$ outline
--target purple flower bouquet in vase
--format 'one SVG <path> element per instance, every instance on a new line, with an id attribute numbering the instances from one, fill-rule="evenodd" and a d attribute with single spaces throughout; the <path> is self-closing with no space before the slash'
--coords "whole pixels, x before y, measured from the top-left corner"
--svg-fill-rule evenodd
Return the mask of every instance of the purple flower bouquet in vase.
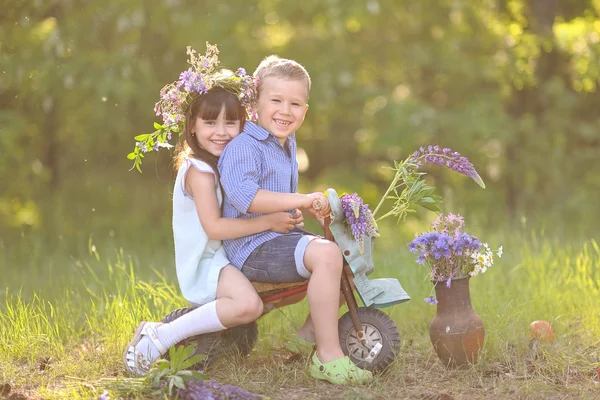
<path id="1" fill-rule="evenodd" d="M 440 360 L 447 366 L 466 366 L 477 363 L 479 352 L 484 342 L 485 332 L 483 321 L 472 307 L 469 289 L 469 278 L 483 273 L 493 265 L 494 253 L 486 243 L 482 243 L 474 236 L 461 232 L 464 222 L 463 218 L 458 215 L 448 214 L 447 216 L 439 215 L 432 225 L 432 231 L 423 233 L 415 238 L 408 246 L 411 252 L 417 254 L 417 264 L 428 265 L 431 280 L 434 284 L 436 296 L 430 296 L 424 300 L 433 305 L 437 305 L 437 312 L 430 325 L 430 338 Z M 500 258 L 502 254 L 502 246 L 495 252 Z"/>
<path id="2" fill-rule="evenodd" d="M 476 237 L 461 232 L 464 222 L 462 217 L 450 214 L 439 216 L 432 226 L 432 231 L 417 236 L 408 246 L 411 251 L 418 254 L 417 263 L 429 265 L 430 271 L 430 278 L 434 285 L 436 296 L 431 295 L 424 300 L 433 305 L 437 305 L 437 313 L 430 326 L 430 337 L 440 360 L 449 366 L 462 366 L 476 363 L 484 339 L 485 331 L 483 322 L 471 306 L 469 287 L 469 278 L 487 270 L 493 264 L 493 254 L 486 243 L 482 245 Z M 470 161 L 465 157 L 450 149 L 437 146 L 422 147 L 403 161 L 394 163 L 395 176 L 373 213 L 377 222 L 391 215 L 397 217 L 400 222 L 410 213 L 416 211 L 416 206 L 420 206 L 435 212 L 440 212 L 441 197 L 434 194 L 435 187 L 429 186 L 422 178 L 425 173 L 420 171 L 420 167 L 427 163 L 443 166 L 470 178 L 484 189 L 485 184 Z M 383 203 L 389 199 L 394 201 L 392 208 L 380 218 L 376 217 Z M 496 253 L 501 256 L 502 248 Z"/>

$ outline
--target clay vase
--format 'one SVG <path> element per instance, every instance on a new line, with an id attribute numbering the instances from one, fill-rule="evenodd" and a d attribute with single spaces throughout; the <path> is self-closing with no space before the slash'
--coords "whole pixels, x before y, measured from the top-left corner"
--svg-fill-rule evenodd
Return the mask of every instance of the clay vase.
<path id="1" fill-rule="evenodd" d="M 439 282 L 435 283 L 436 296 L 438 301 L 436 314 L 430 325 L 430 337 L 435 350 L 440 360 L 448 367 L 466 367 L 477 363 L 479 352 L 484 342 L 485 330 L 482 318 L 472 309 L 469 287 L 469 277 L 452 279 L 450 288 L 446 287 L 446 282 Z"/>

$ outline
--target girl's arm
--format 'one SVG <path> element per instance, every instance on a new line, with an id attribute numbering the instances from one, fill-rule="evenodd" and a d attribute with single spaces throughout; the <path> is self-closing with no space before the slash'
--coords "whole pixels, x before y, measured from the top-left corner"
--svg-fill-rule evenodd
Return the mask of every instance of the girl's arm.
<path id="1" fill-rule="evenodd" d="M 227 218 L 222 218 L 215 189 L 215 178 L 213 174 L 208 172 L 201 172 L 192 167 L 188 171 L 186 179 L 186 190 L 193 197 L 199 219 L 202 226 L 208 237 L 215 240 L 223 240 L 239 238 L 261 232 L 270 230 L 281 233 L 287 233 L 294 229 L 296 219 L 290 214 L 286 212 L 278 212 L 249 219 Z"/>

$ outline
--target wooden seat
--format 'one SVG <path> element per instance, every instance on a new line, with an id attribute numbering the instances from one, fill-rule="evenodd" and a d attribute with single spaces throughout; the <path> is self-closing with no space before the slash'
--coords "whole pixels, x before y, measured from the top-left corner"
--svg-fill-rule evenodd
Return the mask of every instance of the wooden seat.
<path id="1" fill-rule="evenodd" d="M 287 283 L 275 283 L 267 282 L 251 281 L 252 285 L 259 294 L 263 293 L 270 292 L 299 287 L 307 283 L 307 281 Z"/>

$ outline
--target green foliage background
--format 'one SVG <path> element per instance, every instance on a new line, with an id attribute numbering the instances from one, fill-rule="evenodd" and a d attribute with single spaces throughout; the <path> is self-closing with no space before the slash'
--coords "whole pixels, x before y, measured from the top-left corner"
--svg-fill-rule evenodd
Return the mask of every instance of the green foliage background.
<path id="1" fill-rule="evenodd" d="M 299 144 L 307 153 L 311 165 L 301 178 L 304 190 L 335 187 L 342 191 L 357 191 L 374 206 L 392 177 L 383 167 L 405 157 L 421 145 L 436 144 L 461 152 L 472 160 L 489 187 L 483 192 L 466 178 L 433 167 L 429 175 L 446 200 L 445 209 L 466 214 L 485 227 L 526 222 L 567 235 L 594 232 L 600 196 L 600 97 L 598 89 L 600 70 L 600 0 L 424 0 L 416 1 L 394 0 L 215 1 L 47 0 L 5 0 L 0 10 L 0 251 L 32 238 L 73 253 L 86 246 L 89 235 L 116 243 L 146 244 L 149 249 L 169 242 L 171 174 L 167 153 L 146 158 L 144 175 L 127 171 L 131 165 L 125 156 L 132 148 L 134 135 L 152 130 L 153 106 L 163 85 L 176 79 L 186 65 L 186 44 L 202 52 L 206 41 L 219 45 L 223 66 L 252 70 L 264 56 L 274 53 L 300 61 L 312 75 L 313 87 L 307 119 L 299 134 Z M 20 250 L 28 257 L 37 253 L 34 240 Z"/>

